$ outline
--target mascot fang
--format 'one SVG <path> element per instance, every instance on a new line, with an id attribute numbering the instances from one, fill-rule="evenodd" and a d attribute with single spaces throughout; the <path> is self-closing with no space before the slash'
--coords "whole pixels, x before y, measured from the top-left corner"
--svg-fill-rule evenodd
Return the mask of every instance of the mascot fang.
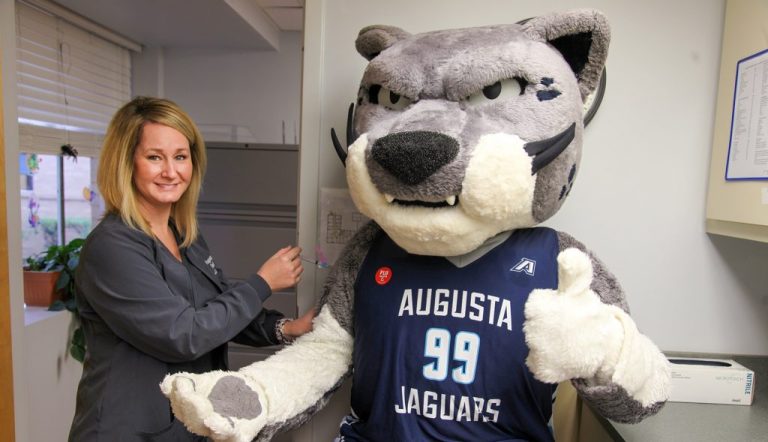
<path id="1" fill-rule="evenodd" d="M 665 357 L 630 319 L 623 290 L 604 264 L 570 234 L 536 226 L 556 213 L 570 192 L 579 167 L 583 134 L 584 102 L 597 86 L 607 54 L 610 30 L 602 13 L 581 10 L 532 18 L 524 23 L 412 34 L 393 26 L 369 26 L 360 32 L 355 47 L 369 62 L 361 81 L 356 110 L 348 127 L 349 151 L 335 144 L 345 163 L 350 193 L 359 210 L 372 219 L 348 244 L 328 276 L 313 330 L 270 358 L 235 371 L 169 375 L 161 385 L 176 415 L 193 432 L 223 441 L 267 440 L 279 431 L 301 425 L 319 410 L 347 377 L 353 376 L 352 409 L 340 426 L 340 440 L 554 440 L 548 425 L 556 383 L 568 380 L 599 415 L 621 422 L 636 422 L 660 409 L 668 397 L 669 367 Z"/>

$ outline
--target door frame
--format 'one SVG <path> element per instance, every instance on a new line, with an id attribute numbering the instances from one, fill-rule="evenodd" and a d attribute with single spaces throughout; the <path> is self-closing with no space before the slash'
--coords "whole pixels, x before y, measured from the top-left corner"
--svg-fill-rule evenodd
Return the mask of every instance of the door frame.
<path id="1" fill-rule="evenodd" d="M 4 392 L 0 397 L 0 428 L 3 428 L 2 439 L 9 441 L 15 440 L 14 391 L 11 298 L 7 216 L 6 173 L 6 157 L 3 103 L 3 78 L 0 74 L 0 268 L 6 271 L 0 271 L 0 391 Z M 2 72 L 2 47 L 0 47 L 0 72 Z"/>

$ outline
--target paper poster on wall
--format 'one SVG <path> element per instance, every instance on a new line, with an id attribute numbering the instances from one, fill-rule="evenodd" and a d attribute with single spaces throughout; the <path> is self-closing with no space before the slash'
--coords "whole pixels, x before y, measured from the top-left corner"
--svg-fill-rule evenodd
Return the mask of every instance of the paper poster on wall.
<path id="1" fill-rule="evenodd" d="M 320 188 L 320 233 L 319 244 L 329 264 L 333 264 L 340 255 L 345 244 L 369 219 L 357 211 L 347 189 Z"/>
<path id="2" fill-rule="evenodd" d="M 737 65 L 732 114 L 731 128 L 726 170 L 726 180 L 768 180 L 768 49 L 740 60 Z"/>

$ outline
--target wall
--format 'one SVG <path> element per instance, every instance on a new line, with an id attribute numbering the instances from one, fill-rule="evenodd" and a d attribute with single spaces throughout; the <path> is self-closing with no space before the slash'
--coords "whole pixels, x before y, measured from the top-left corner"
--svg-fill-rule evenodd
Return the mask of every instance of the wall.
<path id="1" fill-rule="evenodd" d="M 218 141 L 237 141 L 261 143 L 298 144 L 301 65 L 301 34 L 296 32 L 281 32 L 280 51 L 274 52 L 149 48 L 133 59 L 134 94 L 157 95 L 172 99 L 185 108 L 201 127 L 207 139 Z"/>
<path id="2" fill-rule="evenodd" d="M 30 420 L 25 438 L 18 437 L 17 441 L 41 442 L 66 440 L 74 414 L 76 400 L 77 386 L 82 374 L 82 364 L 69 355 L 69 339 L 72 329 L 75 325 L 73 315 L 66 311 L 49 312 L 43 307 L 28 307 L 27 321 L 24 339 L 25 346 L 36 350 L 26 352 L 25 361 L 25 374 L 29 380 L 24 390 L 18 391 L 29 399 L 27 411 Z"/>
<path id="3" fill-rule="evenodd" d="M 358 29 L 373 22 L 397 25 L 412 32 L 514 21 L 558 9 L 589 6 L 604 11 L 612 26 L 612 40 L 607 63 L 608 77 L 606 96 L 598 113 L 586 131 L 582 169 L 568 203 L 546 224 L 570 233 L 593 249 L 610 267 L 625 287 L 634 318 L 640 329 L 665 350 L 768 355 L 768 272 L 763 271 L 768 260 L 768 248 L 763 244 L 705 234 L 705 201 L 724 8 L 721 0 L 667 2 L 659 0 L 644 2 L 598 0 L 588 1 L 484 1 L 481 8 L 475 3 L 457 1 L 386 2 L 342 0 L 307 5 L 302 161 L 302 180 L 314 181 L 300 188 L 300 240 L 304 247 L 315 243 L 317 188 L 345 186 L 342 169 L 331 149 L 327 134 L 332 126 L 344 133 L 347 105 L 354 99 L 365 62 L 353 49 Z M 304 155 L 304 147 L 318 144 L 326 149 L 316 158 Z M 306 283 L 300 295 L 317 289 Z"/>

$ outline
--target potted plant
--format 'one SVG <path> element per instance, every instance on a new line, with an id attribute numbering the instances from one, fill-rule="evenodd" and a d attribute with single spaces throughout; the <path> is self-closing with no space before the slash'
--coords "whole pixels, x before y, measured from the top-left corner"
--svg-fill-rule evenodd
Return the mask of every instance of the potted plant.
<path id="1" fill-rule="evenodd" d="M 46 259 L 46 253 L 40 255 L 28 257 L 25 261 L 24 272 L 24 301 L 27 306 L 49 306 L 61 296 L 61 291 L 56 289 L 56 283 L 61 273 L 61 270 L 54 270 L 48 267 L 49 263 Z"/>
<path id="2" fill-rule="evenodd" d="M 85 342 L 79 323 L 79 316 L 75 298 L 75 271 L 79 262 L 80 252 L 85 241 L 81 238 L 77 238 L 64 245 L 53 245 L 41 254 L 27 258 L 24 273 L 25 295 L 25 304 L 30 305 L 47 305 L 51 311 L 67 310 L 73 313 L 77 322 L 70 341 L 70 354 L 82 363 L 85 353 Z M 46 294 L 42 296 L 31 292 L 37 288 L 36 278 L 47 279 Z"/>

